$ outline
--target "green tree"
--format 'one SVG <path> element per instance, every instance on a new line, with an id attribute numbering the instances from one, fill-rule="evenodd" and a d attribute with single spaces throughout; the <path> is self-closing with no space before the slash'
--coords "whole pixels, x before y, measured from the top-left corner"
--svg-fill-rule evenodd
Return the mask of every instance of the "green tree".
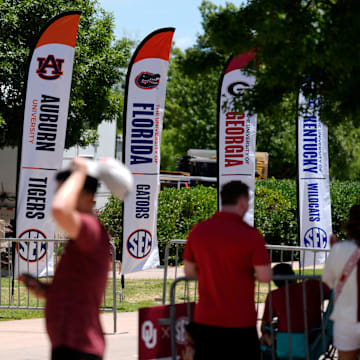
<path id="1" fill-rule="evenodd" d="M 360 46 L 356 40 L 360 35 L 360 3 L 356 0 L 249 0 L 238 7 L 230 3 L 223 7 L 217 7 L 208 1 L 203 1 L 200 8 L 203 19 L 204 34 L 199 36 L 196 46 L 188 51 L 184 66 L 188 72 L 217 67 L 229 55 L 251 50 L 256 51 L 257 57 L 250 67 L 256 69 L 257 83 L 244 106 L 259 113 L 269 113 L 285 99 L 298 93 L 300 87 L 305 95 L 321 95 L 321 104 L 322 118 L 325 122 L 338 124 L 347 116 L 358 125 L 360 120 L 360 103 L 357 97 L 357 93 L 360 86 Z M 309 77 L 315 86 L 305 82 Z"/>
<path id="2" fill-rule="evenodd" d="M 210 149 L 216 149 L 216 129 L 217 95 L 219 78 L 222 68 L 216 68 L 205 74 L 195 74 L 188 76 L 181 70 L 178 64 L 184 54 L 178 49 L 173 49 L 169 70 L 164 121 L 164 130 L 162 144 L 162 169 L 175 169 L 176 156 L 185 155 L 189 148 Z"/>
<path id="3" fill-rule="evenodd" d="M 358 75 L 360 71 L 358 45 L 353 41 L 360 32 L 360 7 L 357 1 L 349 0 L 313 0 L 309 1 L 295 0 L 249 0 L 240 6 L 229 3 L 224 7 L 217 7 L 209 1 L 203 1 L 200 9 L 202 16 L 204 33 L 198 37 L 196 45 L 186 51 L 185 55 L 179 61 L 179 68 L 189 76 L 210 71 L 224 64 L 229 55 L 255 49 L 258 58 L 249 65 L 249 70 L 255 70 L 257 80 L 256 86 L 243 97 L 242 101 L 235 104 L 258 114 L 257 151 L 267 151 L 270 155 L 270 174 L 280 177 L 296 175 L 296 98 L 300 88 L 307 95 L 321 95 L 321 120 L 329 125 L 329 143 L 330 173 L 331 177 L 341 179 L 357 179 L 360 173 L 360 146 L 357 140 L 360 135 L 359 122 L 360 118 L 359 105 L 356 95 L 360 82 Z M 315 87 L 305 82 L 310 77 Z"/>
<path id="4" fill-rule="evenodd" d="M 1 91 L 0 102 L 0 127 L 2 135 L 0 139 L 0 147 L 7 145 L 17 145 L 20 137 L 21 126 L 23 119 L 24 86 L 28 63 L 27 62 L 30 50 L 40 31 L 52 17 L 65 11 L 74 10 L 81 10 L 82 14 L 80 20 L 74 64 L 66 140 L 66 148 L 83 140 L 87 129 L 96 129 L 98 124 L 104 120 L 122 119 L 122 111 L 123 101 L 121 92 L 114 89 L 113 85 L 119 82 L 123 76 L 121 69 L 127 65 L 130 55 L 131 43 L 125 39 L 116 41 L 113 32 L 114 23 L 113 15 L 100 8 L 96 0 L 0 0 L 0 87 Z"/>

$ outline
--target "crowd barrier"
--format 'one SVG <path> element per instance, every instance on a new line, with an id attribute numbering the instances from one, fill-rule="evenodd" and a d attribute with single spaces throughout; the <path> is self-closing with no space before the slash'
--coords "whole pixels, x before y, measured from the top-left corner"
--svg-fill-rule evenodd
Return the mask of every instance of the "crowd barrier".
<path id="1" fill-rule="evenodd" d="M 287 331 L 280 333 L 276 328 L 276 322 L 270 322 L 270 327 L 264 330 L 269 332 L 271 337 L 271 342 L 276 345 L 267 347 L 262 345 L 263 359 L 275 360 L 276 359 L 302 359 L 307 360 L 328 359 L 332 359 L 336 358 L 336 351 L 332 344 L 329 314 L 332 306 L 332 300 L 326 299 L 323 285 L 320 276 L 301 275 L 299 276 L 279 276 L 273 276 L 273 280 L 281 280 L 285 282 L 285 294 Z M 288 286 L 296 281 L 301 288 L 303 308 L 304 331 L 301 333 L 292 332 L 290 291 L 291 292 L 295 289 Z M 170 327 L 172 358 L 174 360 L 178 359 L 176 333 L 176 289 L 179 284 L 184 281 L 187 286 L 196 279 L 188 279 L 183 277 L 179 277 L 171 284 L 170 293 Z M 312 294 L 307 287 L 307 282 L 315 280 L 319 287 L 319 301 L 320 307 L 319 312 L 320 324 L 318 328 L 314 329 L 309 329 L 308 316 L 308 309 L 314 299 L 309 299 Z M 273 314 L 272 291 L 276 288 L 270 283 L 262 285 L 268 288 L 269 313 Z M 264 310 L 264 303 L 263 303 L 258 322 L 258 329 L 261 329 L 261 324 L 262 314 Z M 192 318 L 192 314 L 189 310 L 186 316 L 189 323 Z M 191 299 L 184 299 L 184 301 L 191 301 Z"/>
<path id="2" fill-rule="evenodd" d="M 0 310 L 44 310 L 44 302 L 33 296 L 32 296 L 27 288 L 16 279 L 14 275 L 20 274 L 20 268 L 15 269 L 15 264 L 19 264 L 20 248 L 24 252 L 23 256 L 27 259 L 31 258 L 30 250 L 37 256 L 40 252 L 41 247 L 45 242 L 47 249 L 52 242 L 53 248 L 53 271 L 50 262 L 51 257 L 47 250 L 43 256 L 45 260 L 45 273 L 41 277 L 41 281 L 51 281 L 53 274 L 56 270 L 58 262 L 67 239 L 36 239 L 0 238 L 0 257 L 1 261 L 0 272 Z M 110 278 L 112 280 L 110 293 L 105 292 L 103 303 L 100 310 L 104 312 L 113 312 L 113 325 L 114 333 L 117 333 L 117 293 L 116 274 L 115 247 L 112 243 L 112 270 Z M 39 266 L 37 260 L 36 272 L 34 276 L 39 278 Z M 27 268 L 24 272 L 29 272 L 30 264 L 27 260 Z"/>
<path id="3" fill-rule="evenodd" d="M 316 262 L 317 256 L 322 256 L 326 259 L 330 250 L 328 249 L 321 249 L 296 246 L 272 245 L 266 245 L 272 265 L 281 262 L 288 262 L 300 275 L 315 275 L 317 271 L 322 269 L 323 265 L 317 265 Z M 162 297 L 162 304 L 166 303 L 167 284 L 168 278 L 169 256 L 171 246 L 175 246 L 176 251 L 175 258 L 175 279 L 177 278 L 179 263 L 179 246 L 183 247 L 186 243 L 186 240 L 182 239 L 175 239 L 168 242 L 165 247 L 164 264 L 163 292 Z M 259 285 L 258 284 L 257 299 L 257 303 L 260 295 Z M 307 264 L 312 264 L 306 266 L 304 260 L 307 255 Z"/>

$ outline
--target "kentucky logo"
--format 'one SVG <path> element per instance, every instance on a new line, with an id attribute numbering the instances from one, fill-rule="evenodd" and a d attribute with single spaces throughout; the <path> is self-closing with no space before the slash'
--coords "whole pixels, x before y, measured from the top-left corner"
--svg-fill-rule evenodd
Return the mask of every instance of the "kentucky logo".
<path id="1" fill-rule="evenodd" d="M 160 81 L 160 74 L 155 74 L 147 72 L 142 72 L 137 76 L 135 80 L 135 84 L 139 87 L 143 89 L 152 89 L 158 86 Z"/>
<path id="2" fill-rule="evenodd" d="M 63 76 L 62 68 L 63 62 L 64 64 L 64 59 L 55 59 L 54 55 L 48 55 L 47 58 L 39 57 L 37 59 L 39 63 L 38 70 L 37 68 L 36 72 L 42 79 L 47 80 L 54 80 L 58 79 L 62 74 Z"/>

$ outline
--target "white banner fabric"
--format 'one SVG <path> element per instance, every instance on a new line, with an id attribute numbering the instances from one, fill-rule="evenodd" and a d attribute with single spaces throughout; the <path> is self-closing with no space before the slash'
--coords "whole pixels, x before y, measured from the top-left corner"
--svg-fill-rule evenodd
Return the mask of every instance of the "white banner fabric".
<path id="1" fill-rule="evenodd" d="M 36 276 L 47 276 L 53 274 L 53 243 L 45 241 L 54 237 L 55 224 L 51 214 L 51 205 L 56 185 L 55 180 L 56 171 L 61 167 L 64 148 L 74 55 L 78 24 L 80 16 L 79 12 L 70 12 L 58 17 L 51 22 L 41 36 L 33 52 L 29 68 L 25 106 L 21 158 L 17 196 L 16 229 L 16 236 L 21 239 L 45 239 L 41 242 L 20 242 L 16 248 L 16 257 L 15 270 L 16 276 L 24 272 L 30 273 Z M 65 35 L 61 38 L 62 30 Z"/>
<path id="2" fill-rule="evenodd" d="M 302 115 L 298 117 L 298 133 L 299 195 L 300 245 L 310 248 L 319 249 L 330 249 L 330 236 L 332 232 L 331 207 L 329 176 L 328 147 L 328 131 L 327 126 L 320 121 L 318 107 L 318 99 L 314 100 L 307 99 L 300 93 L 299 100 L 300 107 L 304 110 Z M 304 266 L 310 266 L 314 264 L 323 264 L 325 261 L 325 252 L 302 252 L 301 261 Z"/>
<path id="3" fill-rule="evenodd" d="M 242 92 L 254 86 L 255 82 L 255 77 L 244 73 L 241 69 L 248 64 L 253 55 L 249 53 L 231 59 L 226 69 L 221 84 L 218 113 L 218 164 L 219 168 L 218 181 L 218 195 L 219 207 L 221 210 L 221 201 L 220 192 L 223 185 L 231 181 L 242 181 L 248 185 L 250 198 L 248 210 L 244 217 L 244 221 L 253 227 L 254 221 L 254 202 L 255 180 L 255 162 L 256 140 L 257 114 L 251 115 L 247 112 L 238 112 L 234 111 L 234 101 L 240 101 Z"/>
<path id="4" fill-rule="evenodd" d="M 123 215 L 123 243 L 122 274 L 153 268 L 159 265 L 159 255 L 156 230 L 157 216 L 157 201 L 160 188 L 160 146 L 165 103 L 168 62 L 174 29 L 168 28 L 159 30 L 149 35 L 140 46 L 134 56 L 128 71 L 125 120 L 124 161 L 134 176 L 135 190 L 124 200 Z"/>

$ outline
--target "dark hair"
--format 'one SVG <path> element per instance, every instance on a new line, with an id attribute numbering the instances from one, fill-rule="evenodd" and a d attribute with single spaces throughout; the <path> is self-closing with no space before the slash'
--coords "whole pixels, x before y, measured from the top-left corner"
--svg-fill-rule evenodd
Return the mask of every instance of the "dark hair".
<path id="1" fill-rule="evenodd" d="M 347 233 L 348 238 L 351 239 L 355 240 L 355 241 L 359 247 L 360 245 L 360 205 L 353 205 L 350 210 L 349 219 L 345 225 L 345 229 Z"/>
<path id="2" fill-rule="evenodd" d="M 290 265 L 286 263 L 282 263 L 275 265 L 272 270 L 273 274 L 274 275 L 294 275 L 294 272 L 291 266 L 292 265 Z M 274 282 L 277 287 L 282 287 L 286 285 L 286 281 L 284 280 L 275 280 L 274 278 Z M 293 281 L 289 281 L 290 284 Z"/>
<path id="3" fill-rule="evenodd" d="M 97 190 L 98 186 L 98 180 L 95 178 L 87 175 L 83 189 L 83 191 L 84 191 L 91 194 L 95 194 Z M 66 181 L 66 179 L 70 176 L 71 172 L 70 170 L 62 170 L 64 171 L 59 171 L 56 176 L 56 180 L 61 183 L 62 182 Z"/>
<path id="4" fill-rule="evenodd" d="M 249 195 L 249 187 L 244 183 L 240 181 L 231 181 L 231 182 L 224 184 L 221 190 L 221 195 L 222 205 L 236 205 L 238 201 L 241 197 L 248 197 Z"/>

